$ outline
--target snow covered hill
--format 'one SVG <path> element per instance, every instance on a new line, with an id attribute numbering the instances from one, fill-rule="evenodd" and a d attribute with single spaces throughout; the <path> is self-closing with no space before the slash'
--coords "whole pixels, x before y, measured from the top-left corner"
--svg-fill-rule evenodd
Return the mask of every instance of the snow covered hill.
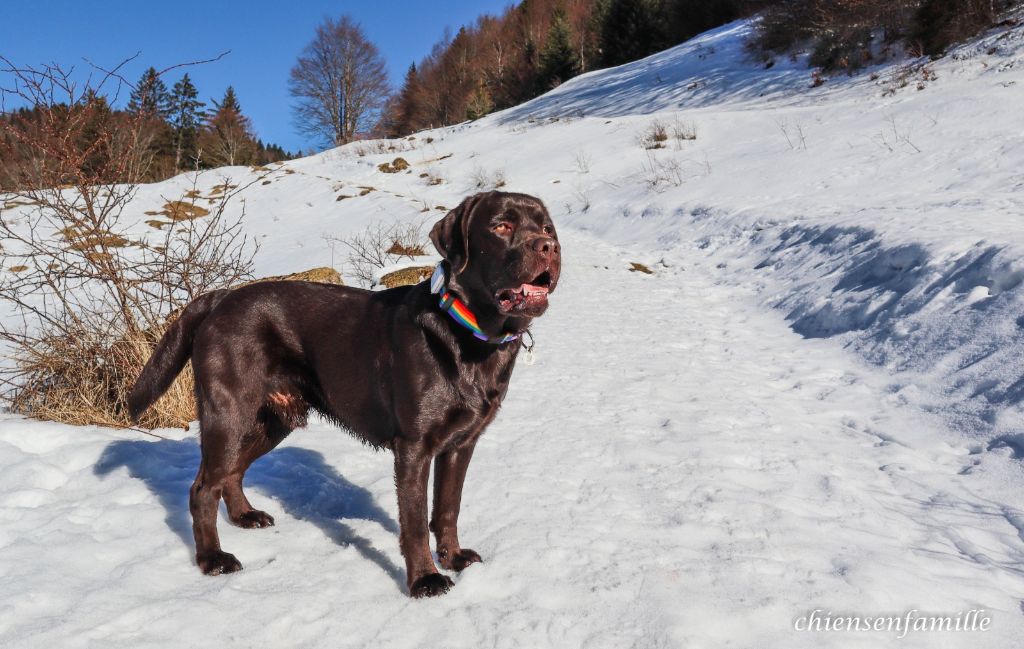
<path id="1" fill-rule="evenodd" d="M 321 422 L 297 433 L 249 471 L 250 495 L 278 521 L 270 530 L 221 529 L 224 544 L 247 568 L 236 575 L 205 579 L 193 565 L 187 491 L 199 459 L 194 434 L 164 430 L 158 440 L 127 431 L 59 426 L 7 416 L 0 427 L 0 647 L 163 646 L 632 647 L 1013 646 L 1024 629 L 1024 409 L 1024 226 L 1024 28 L 1002 28 L 938 61 L 881 67 L 812 87 L 808 70 L 787 59 L 766 66 L 746 60 L 741 42 L 751 25 L 740 21 L 634 64 L 584 75 L 527 104 L 484 119 L 391 142 L 358 143 L 278 166 L 234 201 L 248 232 L 260 238 L 259 274 L 272 275 L 343 262 L 344 253 L 323 236 L 347 236 L 381 220 L 431 223 L 468 193 L 497 186 L 538 195 L 549 205 L 563 240 L 565 269 L 549 313 L 536 324 L 538 362 L 518 368 L 504 409 L 477 449 L 464 500 L 463 537 L 486 561 L 458 576 L 451 594 L 418 602 L 404 597 L 390 460 Z M 985 632 L 799 632 L 793 623 L 816 609 L 846 615 L 949 614 L 983 608 L 992 623 Z M 145 214 L 197 187 L 204 195 L 222 183 L 244 185 L 267 171 L 228 168 L 144 187 L 137 200 L 140 237 L 149 232 Z M 412 163 L 408 173 L 386 174 L 377 168 L 399 155 Z M 633 261 L 654 272 L 632 272 Z"/>

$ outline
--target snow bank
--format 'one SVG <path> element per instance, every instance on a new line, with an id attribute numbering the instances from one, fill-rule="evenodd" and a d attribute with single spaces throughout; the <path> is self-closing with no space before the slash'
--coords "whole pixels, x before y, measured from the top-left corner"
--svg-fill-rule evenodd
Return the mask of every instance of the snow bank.
<path id="1" fill-rule="evenodd" d="M 563 278 L 549 313 L 536 324 L 538 363 L 517 370 L 506 406 L 476 452 L 464 506 L 462 537 L 486 559 L 465 572 L 447 597 L 416 603 L 404 597 L 390 460 L 318 422 L 255 465 L 247 480 L 254 499 L 278 520 L 272 531 L 221 527 L 223 541 L 247 568 L 236 576 L 203 579 L 193 565 L 186 492 L 198 462 L 194 434 L 161 430 L 164 440 L 97 428 L 75 429 L 10 418 L 0 421 L 0 644 L 17 647 L 266 645 L 468 647 L 875 646 L 897 642 L 891 634 L 796 633 L 792 621 L 818 608 L 866 615 L 985 609 L 994 622 L 987 634 L 911 634 L 900 645 L 1010 647 L 1024 629 L 1024 552 L 1023 306 L 1024 28 L 1000 28 L 940 61 L 888 66 L 808 89 L 809 71 L 783 59 L 767 70 L 745 58 L 742 40 L 750 25 L 741 21 L 634 64 L 581 76 L 533 102 L 487 118 L 390 142 L 357 143 L 265 170 L 227 168 L 141 188 L 135 237 L 148 235 L 143 215 L 195 188 L 206 197 L 217 184 L 254 182 L 229 208 L 263 244 L 255 263 L 261 276 L 345 263 L 337 240 L 381 221 L 433 223 L 466 194 L 495 186 L 539 195 L 551 209 L 565 247 Z M 400 155 L 413 165 L 407 173 L 381 174 L 376 166 Z M 641 146 L 657 121 L 670 134 L 661 149 Z M 630 272 L 631 262 L 644 263 L 654 274 Z"/>

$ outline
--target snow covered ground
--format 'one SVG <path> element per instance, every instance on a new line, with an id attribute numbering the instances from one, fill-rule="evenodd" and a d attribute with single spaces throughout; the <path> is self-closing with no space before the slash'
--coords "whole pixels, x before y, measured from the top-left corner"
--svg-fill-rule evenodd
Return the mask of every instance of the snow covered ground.
<path id="1" fill-rule="evenodd" d="M 543 197 L 559 225 L 566 263 L 550 312 L 536 324 L 537 364 L 518 368 L 504 409 L 479 446 L 467 482 L 460 534 L 486 561 L 458 576 L 451 594 L 423 602 L 405 598 L 390 461 L 323 423 L 295 433 L 247 474 L 250 497 L 278 520 L 269 531 L 220 527 L 224 544 L 246 567 L 228 577 L 203 578 L 193 564 L 187 492 L 199 459 L 194 434 L 163 430 L 159 440 L 128 431 L 53 425 L 7 416 L 0 427 L 0 647 L 363 646 L 428 647 L 809 647 L 832 646 L 1010 647 L 1024 631 L 1024 409 L 1024 263 L 1024 118 L 1024 29 L 999 30 L 922 70 L 891 65 L 809 89 L 811 75 L 796 62 L 781 60 L 769 69 L 742 57 L 746 23 L 736 23 L 640 62 L 577 78 L 534 102 L 472 123 L 421 134 L 379 154 L 363 142 L 283 165 L 243 193 L 246 229 L 264 242 L 256 262 L 261 275 L 279 274 L 344 261 L 323 235 L 344 236 L 379 221 L 434 221 L 466 194 L 495 183 Z M 846 615 L 946 614 L 983 608 L 992 625 L 984 632 L 799 632 L 793 623 L 816 609 Z M 193 187 L 188 176 L 140 191 L 139 216 Z M 234 167 L 205 174 L 196 182 L 204 192 L 225 180 L 243 185 L 261 172 Z M 645 149 L 639 142 L 657 121 L 666 127 L 665 148 Z M 400 154 L 412 164 L 411 173 L 383 174 L 376 167 Z M 629 271 L 631 262 L 645 263 L 654 274 Z"/>

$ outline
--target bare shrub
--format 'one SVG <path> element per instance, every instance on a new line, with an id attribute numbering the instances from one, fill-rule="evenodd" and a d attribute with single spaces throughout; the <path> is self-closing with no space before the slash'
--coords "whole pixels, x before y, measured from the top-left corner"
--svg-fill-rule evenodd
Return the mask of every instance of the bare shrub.
<path id="1" fill-rule="evenodd" d="M 575 186 L 572 190 L 573 195 L 577 200 L 579 204 L 579 208 L 582 213 L 588 212 L 591 207 L 591 201 L 588 193 L 580 186 Z M 569 209 L 566 211 L 572 212 L 572 208 L 571 204 L 567 204 Z"/>
<path id="2" fill-rule="evenodd" d="M 807 44 L 811 52 L 810 63 L 826 70 L 855 70 L 899 50 L 887 46 L 902 40 L 912 50 L 935 56 L 941 54 L 949 45 L 969 38 L 997 22 L 1002 12 L 1018 3 L 1013 0 L 790 0 L 770 4 L 758 26 L 753 46 L 763 51 L 786 52 Z"/>
<path id="3" fill-rule="evenodd" d="M 928 84 L 936 80 L 937 76 L 932 67 L 921 61 L 912 61 L 908 63 L 894 68 L 880 83 L 882 87 L 882 96 L 892 96 L 901 90 L 912 85 L 918 90 L 924 90 Z"/>
<path id="4" fill-rule="evenodd" d="M 199 294 L 249 278 L 256 244 L 240 233 L 240 219 L 225 219 L 225 206 L 241 189 L 220 192 L 207 216 L 198 217 L 197 212 L 141 237 L 132 233 L 138 215 L 126 214 L 152 161 L 144 118 L 111 118 L 101 84 L 77 88 L 66 73 L 57 67 L 19 68 L 9 65 L 5 71 L 17 79 L 16 95 L 33 106 L 30 125 L 16 119 L 0 121 L 0 161 L 18 160 L 17 164 L 0 163 L 10 196 L 25 204 L 15 212 L 0 211 L 0 243 L 7 258 L 25 269 L 19 273 L 0 273 L 0 300 L 18 319 L 0 322 L 0 339 L 9 347 L 14 365 L 0 371 L 0 378 L 11 410 L 31 416 L 79 424 L 129 425 L 124 399 L 170 318 Z M 142 423 L 149 426 L 185 425 L 194 418 L 190 374 L 186 373 Z M 173 205 L 193 205 L 199 194 L 195 184 L 188 195 L 164 200 Z M 15 147 L 20 156 L 7 155 Z"/>
<path id="5" fill-rule="evenodd" d="M 661 158 L 653 151 L 648 151 L 647 160 L 640 169 L 645 182 L 649 189 L 656 191 L 663 191 L 669 187 L 679 187 L 688 180 L 711 174 L 711 164 L 706 157 L 700 161 L 686 159 L 680 160 L 674 157 Z"/>
<path id="6" fill-rule="evenodd" d="M 872 46 L 874 41 L 892 42 L 906 35 L 920 0 L 794 0 L 774 4 L 768 8 L 758 26 L 756 45 L 766 51 L 785 52 L 802 43 L 809 44 L 811 49 L 811 64 L 827 70 L 845 69 L 854 70 L 872 61 L 877 53 Z"/>
<path id="7" fill-rule="evenodd" d="M 802 125 L 798 123 L 794 124 L 790 124 L 786 119 L 776 119 L 776 124 L 785 139 L 790 150 L 807 150 L 806 140 L 806 136 Z"/>
<path id="8" fill-rule="evenodd" d="M 506 186 L 506 179 L 504 169 L 497 169 L 493 171 L 489 171 L 481 166 L 476 166 L 471 175 L 471 183 L 474 188 L 482 190 L 491 190 L 500 188 Z"/>
<path id="9" fill-rule="evenodd" d="M 323 238 L 332 246 L 340 244 L 349 250 L 348 263 L 352 275 L 368 286 L 373 284 L 377 271 L 405 259 L 413 259 L 426 254 L 425 244 L 420 224 L 408 222 L 396 222 L 389 225 L 380 223 L 370 226 L 360 233 L 346 238 L 340 238 L 327 235 Z"/>
<path id="10" fill-rule="evenodd" d="M 638 138 L 640 146 L 648 150 L 663 148 L 665 147 L 665 142 L 669 139 L 668 126 L 663 122 L 659 120 L 655 120 L 640 134 Z"/>
<path id="11" fill-rule="evenodd" d="M 390 140 L 378 139 L 376 140 L 367 140 L 361 141 L 352 149 L 358 157 L 364 157 L 368 155 L 375 155 L 410 151 L 416 148 L 415 143 L 404 140 Z"/>
<path id="12" fill-rule="evenodd" d="M 697 132 L 696 125 L 692 122 L 683 122 L 678 117 L 673 119 L 669 126 L 669 130 L 672 138 L 675 142 L 675 148 L 678 150 L 682 149 L 684 142 L 695 141 L 697 138 Z"/>
<path id="13" fill-rule="evenodd" d="M 586 151 L 580 150 L 575 155 L 575 161 L 577 170 L 581 175 L 590 174 L 592 158 Z"/>
<path id="14" fill-rule="evenodd" d="M 911 140 L 911 134 L 909 129 L 904 129 L 899 127 L 894 116 L 889 116 L 887 121 L 889 125 L 889 129 L 883 129 L 875 136 L 874 141 L 891 153 L 894 153 L 901 148 L 912 151 L 916 153 L 922 153 L 921 149 Z"/>
<path id="15" fill-rule="evenodd" d="M 425 172 L 421 173 L 419 177 L 424 179 L 425 184 L 429 186 L 434 186 L 443 184 L 445 181 L 445 176 L 435 168 L 431 167 L 426 170 Z"/>
<path id="16" fill-rule="evenodd" d="M 679 161 L 673 158 L 662 160 L 649 151 L 646 162 L 641 166 L 647 186 L 653 190 L 657 190 L 666 185 L 678 187 L 684 182 L 682 167 Z"/>
<path id="17" fill-rule="evenodd" d="M 969 38 L 996 23 L 1002 12 L 1018 3 L 1013 0 L 923 0 L 915 18 L 915 29 L 912 36 L 926 55 L 937 56 L 941 54 L 951 45 Z"/>

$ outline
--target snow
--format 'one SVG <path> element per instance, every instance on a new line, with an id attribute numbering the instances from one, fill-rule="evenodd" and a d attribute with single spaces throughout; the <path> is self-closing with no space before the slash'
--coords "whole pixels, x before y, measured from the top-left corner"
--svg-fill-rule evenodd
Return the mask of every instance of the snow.
<path id="1" fill-rule="evenodd" d="M 780 59 L 770 69 L 747 59 L 741 44 L 750 24 L 740 21 L 634 64 L 582 76 L 527 104 L 480 120 L 390 143 L 357 143 L 263 171 L 232 167 L 141 188 L 139 214 L 191 189 L 256 180 L 231 206 L 261 243 L 258 274 L 275 275 L 343 262 L 344 252 L 329 242 L 383 220 L 430 224 L 467 194 L 496 181 L 545 199 L 558 226 L 566 261 L 550 312 L 535 323 L 537 363 L 518 367 L 504 409 L 480 443 L 468 476 L 459 536 L 485 560 L 455 577 L 456 587 L 442 598 L 416 602 L 405 597 L 391 461 L 321 421 L 295 434 L 247 473 L 249 498 L 278 521 L 269 531 L 219 527 L 224 545 L 246 568 L 228 577 L 204 578 L 194 566 L 187 493 L 199 459 L 195 432 L 155 430 L 162 440 L 131 431 L 56 425 L 7 416 L 0 424 L 0 643 L 4 647 L 359 646 L 431 647 L 1012 646 L 1024 630 L 1023 363 L 1024 197 L 1024 28 L 1001 28 L 927 66 L 935 78 L 902 64 L 831 79 L 815 89 L 800 63 Z M 993 623 L 985 633 L 794 632 L 794 620 L 815 610 L 864 615 L 984 610 Z M 697 134 L 647 151 L 638 142 L 655 120 Z M 376 165 L 400 155 L 412 164 L 411 173 L 382 174 Z M 654 273 L 630 272 L 632 261 Z"/>

